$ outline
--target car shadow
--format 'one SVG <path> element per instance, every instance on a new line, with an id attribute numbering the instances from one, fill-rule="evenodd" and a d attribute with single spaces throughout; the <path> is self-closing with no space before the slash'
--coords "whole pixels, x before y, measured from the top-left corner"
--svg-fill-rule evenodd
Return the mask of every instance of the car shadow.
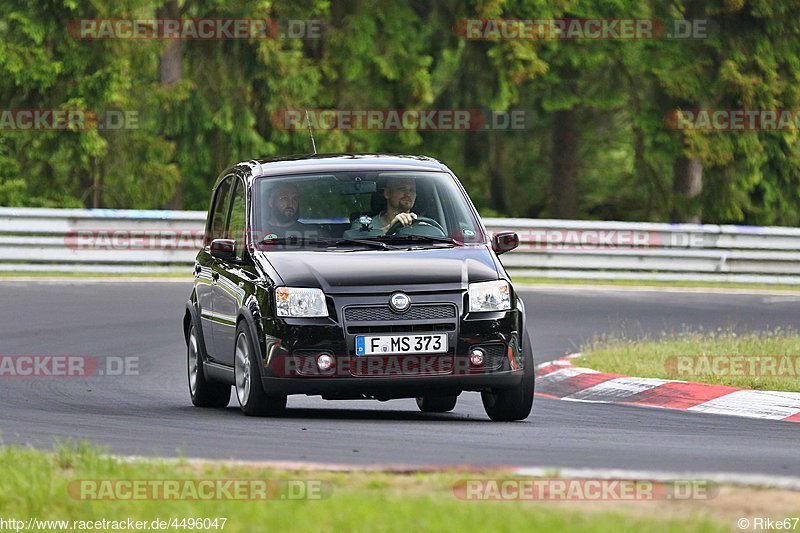
<path id="1" fill-rule="evenodd" d="M 449 413 L 426 413 L 402 410 L 360 409 L 322 408 L 288 407 L 281 418 L 286 419 L 330 419 L 353 420 L 376 420 L 399 421 L 435 421 L 440 422 L 444 421 L 457 422 L 478 422 L 489 421 L 475 418 L 465 414 L 460 414 L 456 411 Z"/>
<path id="2" fill-rule="evenodd" d="M 238 416 L 248 420 L 358 420 L 425 422 L 458 422 L 463 423 L 490 422 L 488 417 L 474 417 L 467 413 L 459 413 L 457 407 L 454 412 L 446 413 L 426 413 L 407 410 L 385 409 L 337 408 L 287 407 L 284 413 L 277 417 L 246 417 L 234 402 L 224 409 L 199 409 L 190 405 L 180 408 L 180 412 L 208 418 L 219 416 Z"/>

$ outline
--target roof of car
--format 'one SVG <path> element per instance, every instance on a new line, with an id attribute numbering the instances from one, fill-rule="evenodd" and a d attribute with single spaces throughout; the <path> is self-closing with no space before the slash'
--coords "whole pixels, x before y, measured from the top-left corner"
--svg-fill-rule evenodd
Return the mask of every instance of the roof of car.
<path id="1" fill-rule="evenodd" d="M 402 155 L 392 154 L 309 154 L 259 159 L 240 163 L 237 167 L 244 167 L 248 170 L 247 174 L 252 178 L 264 176 L 286 175 L 288 173 L 305 173 L 321 171 L 373 170 L 411 170 L 434 171 L 450 171 L 447 167 L 435 159 L 425 156 Z"/>

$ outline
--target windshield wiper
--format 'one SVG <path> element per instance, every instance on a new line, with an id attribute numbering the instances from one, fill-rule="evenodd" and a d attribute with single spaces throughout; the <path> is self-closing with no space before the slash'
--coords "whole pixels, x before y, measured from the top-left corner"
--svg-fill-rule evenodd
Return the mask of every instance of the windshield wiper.
<path id="1" fill-rule="evenodd" d="M 337 240 L 332 244 L 338 245 L 345 244 L 359 244 L 374 247 L 385 250 L 392 249 L 387 243 L 375 240 L 361 239 L 344 238 Z"/>
<path id="2" fill-rule="evenodd" d="M 265 238 L 260 241 L 260 244 L 265 245 L 298 245 L 302 244 L 313 245 L 330 245 L 331 243 L 329 240 L 317 238 L 318 237 L 303 237 L 298 236 L 294 237 Z"/>
<path id="3" fill-rule="evenodd" d="M 314 237 L 296 237 L 265 238 L 261 242 L 262 245 L 281 245 L 298 246 L 303 245 L 332 247 L 347 244 L 357 244 L 385 250 L 394 249 L 385 242 L 363 239 L 350 239 L 346 238 L 334 240 L 321 239 Z"/>
<path id="4" fill-rule="evenodd" d="M 462 246 L 465 244 L 453 238 L 448 237 L 424 235 L 410 234 L 404 235 L 381 235 L 368 238 L 374 239 L 380 242 L 392 241 L 397 242 L 397 241 L 406 242 L 429 242 L 450 244 L 456 246 Z"/>

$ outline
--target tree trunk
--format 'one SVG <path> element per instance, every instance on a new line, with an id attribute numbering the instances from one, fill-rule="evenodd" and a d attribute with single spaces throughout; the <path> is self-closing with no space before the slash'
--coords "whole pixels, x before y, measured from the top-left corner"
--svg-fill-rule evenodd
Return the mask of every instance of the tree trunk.
<path id="1" fill-rule="evenodd" d="M 580 137 L 578 125 L 577 109 L 572 109 L 556 111 L 553 115 L 552 136 L 552 181 L 551 185 L 552 199 L 552 214 L 554 218 L 573 218 L 577 217 L 578 197 L 578 179 L 579 165 L 578 156 Z"/>
<path id="2" fill-rule="evenodd" d="M 672 218 L 674 222 L 701 223 L 701 208 L 699 204 L 699 196 L 702 191 L 702 164 L 699 160 L 689 159 L 684 156 L 679 156 L 676 160 L 673 167 L 673 188 L 675 195 L 675 204 L 673 208 Z"/>
<path id="3" fill-rule="evenodd" d="M 159 79 L 162 84 L 169 85 L 176 83 L 182 79 L 182 41 L 177 38 L 168 41 L 159 59 Z M 178 0 L 170 0 L 158 10 L 158 18 L 163 19 L 176 19 L 180 18 L 180 9 L 178 4 Z"/>
<path id="4" fill-rule="evenodd" d="M 182 67 L 183 53 L 182 41 L 179 39 L 171 39 L 166 45 L 160 56 L 158 70 L 159 80 L 162 85 L 168 86 L 176 83 L 182 80 Z M 158 18 L 165 19 L 177 19 L 181 17 L 181 11 L 177 0 L 168 0 L 157 12 Z M 184 177 L 181 175 L 174 194 L 172 198 L 167 204 L 167 208 L 181 210 L 184 206 Z M 165 139 L 171 140 L 168 135 L 164 135 Z"/>
<path id="5" fill-rule="evenodd" d="M 510 216 L 505 192 L 506 190 L 506 154 L 504 137 L 507 133 L 495 131 L 488 133 L 489 137 L 490 161 L 489 175 L 490 179 L 490 199 L 492 207 L 498 211 L 504 216 Z"/>

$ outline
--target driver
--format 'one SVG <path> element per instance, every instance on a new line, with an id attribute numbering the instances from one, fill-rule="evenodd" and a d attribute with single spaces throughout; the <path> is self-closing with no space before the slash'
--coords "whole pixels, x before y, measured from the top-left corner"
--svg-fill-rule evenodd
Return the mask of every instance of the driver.
<path id="1" fill-rule="evenodd" d="M 374 223 L 373 228 L 381 230 L 384 234 L 395 224 L 399 222 L 403 226 L 410 226 L 417 217 L 416 213 L 411 212 L 416 200 L 416 181 L 412 178 L 395 177 L 389 178 L 385 185 L 384 196 L 386 200 L 386 209 L 373 218 Z"/>

